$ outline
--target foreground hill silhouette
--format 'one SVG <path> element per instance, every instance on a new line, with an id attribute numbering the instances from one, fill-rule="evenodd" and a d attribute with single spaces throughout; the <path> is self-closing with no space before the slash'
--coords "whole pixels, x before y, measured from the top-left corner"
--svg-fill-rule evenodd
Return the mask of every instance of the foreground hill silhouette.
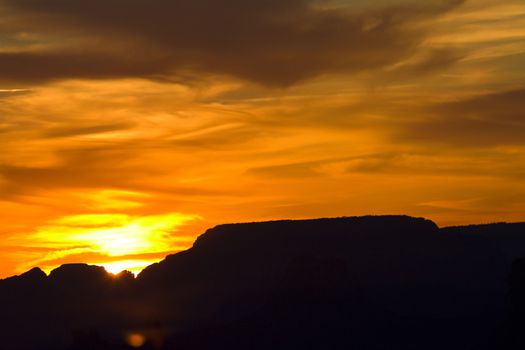
<path id="1" fill-rule="evenodd" d="M 432 221 L 402 216 L 383 216 L 221 225 L 209 230 L 198 238 L 191 249 L 169 256 L 161 262 L 148 267 L 136 278 L 125 272 L 113 277 L 100 267 L 77 264 L 60 266 L 48 276 L 38 269 L 0 281 L 0 350 L 25 349 L 132 349 L 131 345 L 144 349 L 460 349 L 518 348 L 520 325 L 525 323 L 525 264 L 518 259 L 525 256 L 525 224 L 500 224 L 439 229 Z M 143 342 L 130 341 L 133 334 Z"/>

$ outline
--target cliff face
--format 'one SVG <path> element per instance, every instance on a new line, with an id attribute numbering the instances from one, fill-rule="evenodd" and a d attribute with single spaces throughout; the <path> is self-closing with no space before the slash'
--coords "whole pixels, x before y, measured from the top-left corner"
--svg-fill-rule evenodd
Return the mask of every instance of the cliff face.
<path id="1" fill-rule="evenodd" d="M 71 334 L 90 334 L 92 330 L 109 344 L 122 342 L 129 332 L 140 332 L 158 346 L 166 348 L 195 349 L 219 346 L 234 348 L 236 343 L 253 348 L 278 348 L 277 343 L 291 347 L 330 342 L 333 346 L 383 348 L 387 338 L 390 347 L 461 348 L 466 344 L 483 344 L 502 316 L 507 276 L 513 256 L 521 254 L 513 242 L 520 242 L 525 225 L 512 225 L 513 233 L 494 237 L 511 226 L 504 226 L 439 229 L 432 221 L 402 216 L 385 216 L 221 225 L 209 230 L 199 237 L 191 249 L 171 256 L 147 268 L 135 279 L 125 273 L 113 278 L 100 268 L 84 265 L 65 265 L 47 276 L 37 269 L 20 276 L 0 281 L 0 300 L 2 312 L 0 349 L 62 349 L 72 342 Z M 266 343 L 252 344 L 249 340 L 256 336 L 266 338 Z M 371 337 L 385 339 L 376 344 L 368 343 Z M 426 343 L 428 338 L 439 339 L 431 345 Z M 310 334 L 307 343 L 300 335 Z M 353 334 L 352 341 L 347 338 L 348 332 Z"/>

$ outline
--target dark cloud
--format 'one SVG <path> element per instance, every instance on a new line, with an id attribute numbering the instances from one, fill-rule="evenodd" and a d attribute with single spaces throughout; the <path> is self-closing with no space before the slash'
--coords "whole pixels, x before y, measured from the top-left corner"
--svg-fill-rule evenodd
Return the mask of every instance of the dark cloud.
<path id="1" fill-rule="evenodd" d="M 0 81 L 12 83 L 37 83 L 55 80 L 82 78 L 86 79 L 115 78 L 130 76 L 135 77 L 152 77 L 160 71 L 168 69 L 169 65 L 167 61 L 131 57 L 117 54 L 92 51 L 78 51 L 72 48 L 72 51 L 39 51 L 9 52 L 0 53 Z"/>
<path id="2" fill-rule="evenodd" d="M 2 0 L 3 4 L 20 17 L 18 21 L 28 29 L 67 39 L 74 37 L 89 39 L 75 44 L 65 39 L 66 51 L 46 53 L 31 51 L 0 54 L 0 74 L 2 78 L 17 81 L 28 81 L 73 78 L 108 78 L 122 76 L 167 76 L 183 71 L 230 75 L 272 86 L 285 86 L 322 74 L 336 72 L 353 72 L 390 65 L 412 54 L 423 36 L 419 31 L 410 30 L 407 24 L 445 12 L 461 4 L 461 0 L 432 0 L 422 4 L 389 5 L 371 10 L 351 11 L 347 8 L 330 9 L 313 0 L 229 0 L 225 1 L 205 0 L 93 0 L 89 1 L 69 0 Z M 82 46 L 86 51 L 78 54 L 78 46 Z"/>
<path id="3" fill-rule="evenodd" d="M 525 137 L 525 89 L 482 95 L 463 100 L 439 104 L 428 108 L 422 112 L 423 116 L 416 121 L 412 122 L 404 127 L 401 132 L 401 138 L 426 143 L 438 143 L 454 145 L 464 147 L 482 147 L 504 145 L 525 145 Z"/>

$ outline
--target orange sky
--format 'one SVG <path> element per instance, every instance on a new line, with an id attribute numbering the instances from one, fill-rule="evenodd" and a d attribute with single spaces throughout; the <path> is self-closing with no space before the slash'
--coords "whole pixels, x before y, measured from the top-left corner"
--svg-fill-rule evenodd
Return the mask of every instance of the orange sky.
<path id="1" fill-rule="evenodd" d="M 194 237 L 213 225 L 230 222 L 372 214 L 405 214 L 428 217 L 441 225 L 525 220 L 525 3 L 521 0 L 390 0 L 376 1 L 322 0 L 190 0 L 99 0 L 0 0 L 0 241 L 0 278 L 38 266 L 48 270 L 68 261 L 101 264 L 113 272 L 127 267 L 136 271 L 168 254 L 191 246 Z"/>

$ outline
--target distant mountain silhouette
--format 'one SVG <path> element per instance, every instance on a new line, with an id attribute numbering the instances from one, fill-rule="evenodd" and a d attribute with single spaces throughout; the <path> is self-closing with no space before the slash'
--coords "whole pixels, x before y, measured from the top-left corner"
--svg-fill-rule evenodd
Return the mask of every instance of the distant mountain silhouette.
<path id="1" fill-rule="evenodd" d="M 363 217 L 221 225 L 209 230 L 198 238 L 191 249 L 167 257 L 162 262 L 149 266 L 135 278 L 128 271 L 113 277 L 100 267 L 77 264 L 60 266 L 48 276 L 38 269 L 0 281 L 0 350 L 61 349 L 132 349 L 132 345 L 144 349 L 450 349 L 482 349 L 512 347 L 519 342 L 519 325 L 525 325 L 525 260 L 515 260 L 525 256 L 525 224 L 499 224 L 439 229 L 431 220 L 401 216 Z M 129 341 L 133 335 L 141 338 L 140 342 Z M 508 282 L 512 267 L 510 288 Z"/>

